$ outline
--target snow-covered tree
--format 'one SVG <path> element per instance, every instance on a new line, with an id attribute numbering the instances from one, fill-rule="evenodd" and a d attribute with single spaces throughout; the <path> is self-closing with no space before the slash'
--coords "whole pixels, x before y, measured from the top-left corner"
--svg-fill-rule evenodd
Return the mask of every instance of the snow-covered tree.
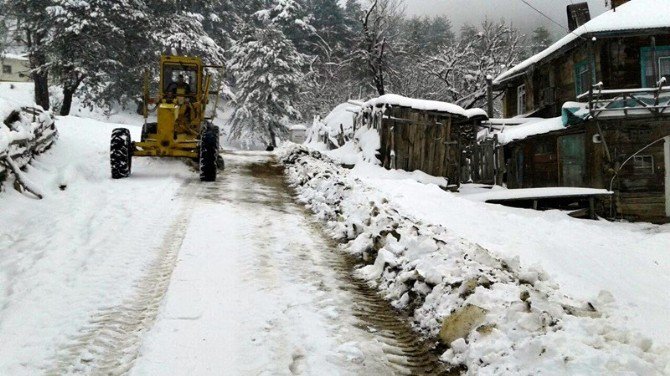
<path id="1" fill-rule="evenodd" d="M 119 79 L 118 74 L 127 69 L 129 65 L 138 62 L 135 54 L 129 54 L 125 42 L 134 36 L 128 32 L 136 29 L 148 21 L 147 10 L 142 2 L 137 0 L 94 0 L 90 1 L 52 0 L 52 5 L 45 10 L 52 20 L 50 31 L 46 39 L 50 60 L 50 70 L 62 85 L 64 97 L 60 115 L 69 115 L 73 96 L 83 82 L 90 98 L 99 96 L 101 91 L 112 82 Z M 147 47 L 136 45 L 136 48 Z"/>
<path id="2" fill-rule="evenodd" d="M 35 88 L 35 102 L 46 110 L 50 109 L 50 103 L 48 87 L 48 79 L 49 75 L 47 49 L 46 41 L 51 23 L 50 17 L 46 13 L 46 8 L 52 4 L 51 0 L 4 0 L 3 7 L 3 16 L 11 19 L 13 23 L 13 27 L 10 31 L 12 38 L 27 49 L 31 71 L 30 75 L 33 80 Z"/>
<path id="3" fill-rule="evenodd" d="M 442 82 L 444 90 L 444 96 L 442 100 L 458 104 L 465 108 L 479 107 L 483 106 L 486 95 L 486 77 L 498 75 L 519 61 L 523 52 L 523 36 L 515 29 L 504 22 L 494 23 L 487 20 L 482 23 L 480 31 L 469 26 L 464 29 L 458 43 L 444 47 L 438 53 L 421 58 L 421 68 Z"/>
<path id="4" fill-rule="evenodd" d="M 354 32 L 348 25 L 347 15 L 344 8 L 340 6 L 338 0 L 308 0 L 306 5 L 313 32 L 311 34 L 309 40 L 311 44 L 309 53 L 316 55 L 324 55 L 328 58 L 332 58 L 336 56 L 341 56 L 353 47 Z"/>
<path id="5" fill-rule="evenodd" d="M 285 134 L 285 120 L 300 118 L 300 114 L 296 107 L 304 77 L 301 69 L 304 64 L 303 55 L 298 52 L 293 44 L 280 29 L 269 23 L 266 27 L 249 30 L 248 35 L 233 46 L 229 63 L 229 68 L 234 77 L 237 100 L 237 108 L 234 114 L 230 138 L 246 146 L 259 145 L 274 145 L 275 138 Z"/>
<path id="6" fill-rule="evenodd" d="M 390 56 L 395 53 L 400 53 L 401 44 L 399 44 L 400 27 L 402 20 L 402 3 L 397 0 L 374 0 L 371 5 L 364 13 L 361 19 L 361 32 L 357 39 L 357 48 L 353 51 L 352 58 L 355 66 L 365 67 L 365 75 L 379 95 L 385 94 L 388 77 L 396 72 L 389 63 Z"/>
<path id="7" fill-rule="evenodd" d="M 297 50 L 301 53 L 311 53 L 310 42 L 311 37 L 315 35 L 315 30 L 310 23 L 310 19 L 305 2 L 306 0 L 265 0 L 264 8 L 256 13 L 259 28 L 270 25 L 282 31 L 287 38 L 292 41 Z"/>

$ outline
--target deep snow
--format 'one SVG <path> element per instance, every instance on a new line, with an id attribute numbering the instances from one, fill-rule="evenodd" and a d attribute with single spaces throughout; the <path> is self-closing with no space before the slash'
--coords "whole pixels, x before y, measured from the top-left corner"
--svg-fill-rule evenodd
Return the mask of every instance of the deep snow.
<path id="1" fill-rule="evenodd" d="M 109 167 L 109 136 L 115 125 L 74 117 L 56 119 L 61 137 L 50 151 L 39 157 L 27 168 L 27 176 L 42 189 L 44 200 L 37 200 L 18 193 L 7 183 L 0 195 L 0 340 L 0 374 L 29 375 L 60 370 L 59 360 L 69 355 L 65 348 L 75 344 L 77 335 L 89 325 L 91 317 L 108 307 L 120 306 L 133 291 L 135 283 L 156 258 L 166 232 L 177 215 L 181 199 L 178 195 L 189 181 L 198 177 L 180 161 L 135 160 L 133 180 L 111 181 Z M 139 136 L 139 127 L 132 127 L 133 136 Z"/>
<path id="2" fill-rule="evenodd" d="M 470 195 L 446 192 L 433 185 L 420 184 L 407 179 L 400 181 L 391 178 L 369 178 L 359 176 L 364 182 L 384 193 L 391 200 L 423 221 L 442 225 L 462 237 L 480 245 L 502 258 L 519 257 L 523 266 L 539 265 L 560 285 L 562 291 L 572 297 L 585 300 L 594 300 L 601 291 L 608 291 L 616 299 L 616 307 L 609 313 L 626 327 L 636 330 L 662 344 L 670 346 L 670 317 L 670 296 L 667 292 L 670 285 L 670 225 L 663 226 L 641 223 L 618 223 L 575 219 L 560 211 L 537 212 L 533 210 L 512 208 L 480 202 L 484 199 L 510 196 L 506 189 Z"/>
<path id="3" fill-rule="evenodd" d="M 471 304 L 486 310 L 483 320 L 468 330 L 466 336 L 451 342 L 442 359 L 456 366 L 467 366 L 469 374 L 655 374 L 667 374 L 670 370 L 670 351 L 667 340 L 669 299 L 666 292 L 670 262 L 666 249 L 670 241 L 668 227 L 583 221 L 571 218 L 561 212 L 539 212 L 488 205 L 409 179 L 403 179 L 378 167 L 368 165 L 365 176 L 357 175 L 358 165 L 352 172 L 343 169 L 317 153 L 310 156 L 308 150 L 289 148 L 283 152 L 290 178 L 300 194 L 300 198 L 330 229 L 332 236 L 346 244 L 344 249 L 365 259 L 369 265 L 359 269 L 358 275 L 380 289 L 393 304 L 413 314 L 417 328 L 435 337 L 446 318 Z M 374 168 L 380 169 L 375 175 L 369 172 Z"/>

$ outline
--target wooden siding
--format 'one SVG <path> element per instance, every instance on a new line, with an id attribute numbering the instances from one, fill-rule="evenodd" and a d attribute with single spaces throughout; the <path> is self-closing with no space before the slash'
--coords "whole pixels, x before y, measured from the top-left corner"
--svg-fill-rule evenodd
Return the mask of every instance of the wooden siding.
<path id="1" fill-rule="evenodd" d="M 380 160 L 386 169 L 402 169 L 408 171 L 419 170 L 431 175 L 446 177 L 450 185 L 460 185 L 462 169 L 463 144 L 473 143 L 474 131 L 468 132 L 470 128 L 474 129 L 474 124 L 470 122 L 456 124 L 452 116 L 448 114 L 423 111 L 400 107 L 394 107 L 386 110 L 385 115 L 377 120 L 381 143 L 380 152 Z"/>
<path id="2" fill-rule="evenodd" d="M 561 174 L 559 139 L 567 135 L 583 134 L 585 142 L 584 147 L 585 169 L 583 185 L 591 188 L 609 189 L 614 173 L 625 160 L 649 144 L 670 135 L 670 119 L 666 118 L 656 119 L 624 119 L 601 121 L 600 124 L 606 143 L 595 143 L 593 137 L 599 134 L 596 121 L 590 121 L 583 125 L 548 134 L 535 136 L 506 145 L 506 153 L 507 187 L 515 188 L 549 187 L 562 185 Z M 651 166 L 645 172 L 635 167 L 634 161 L 629 161 L 620 170 L 613 182 L 612 188 L 615 192 L 615 207 L 617 217 L 636 220 L 666 221 L 666 201 L 664 151 L 664 142 L 660 141 L 638 155 L 653 158 L 653 171 Z M 610 154 L 611 161 L 607 158 L 606 144 Z"/>
<path id="3" fill-rule="evenodd" d="M 568 101 L 575 101 L 577 96 L 575 84 L 575 65 L 589 59 L 589 48 L 585 41 L 561 55 L 555 56 L 535 66 L 528 74 L 520 76 L 506 83 L 504 89 L 504 98 L 503 115 L 507 118 L 519 115 L 516 106 L 516 89 L 520 84 L 525 84 L 527 89 L 527 107 L 524 113 L 535 112 L 544 117 L 560 116 L 561 104 Z M 642 88 L 641 71 L 641 48 L 649 48 L 652 44 L 650 36 L 629 36 L 631 37 L 600 38 L 593 44 L 593 56 L 595 68 L 595 82 L 603 82 L 604 87 L 610 89 Z M 656 46 L 670 46 L 670 35 L 655 35 Z M 547 91 L 552 91 L 554 97 L 553 104 L 548 102 L 546 96 Z"/>

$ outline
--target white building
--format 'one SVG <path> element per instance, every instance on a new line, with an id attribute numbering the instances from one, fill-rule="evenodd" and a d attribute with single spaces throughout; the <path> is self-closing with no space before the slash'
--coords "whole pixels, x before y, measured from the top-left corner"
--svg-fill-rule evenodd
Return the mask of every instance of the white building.
<path id="1" fill-rule="evenodd" d="M 30 71 L 28 58 L 22 55 L 8 53 L 0 55 L 0 64 L 1 68 L 0 73 L 0 82 L 4 81 L 15 82 L 26 82 L 30 81 L 29 71 Z"/>

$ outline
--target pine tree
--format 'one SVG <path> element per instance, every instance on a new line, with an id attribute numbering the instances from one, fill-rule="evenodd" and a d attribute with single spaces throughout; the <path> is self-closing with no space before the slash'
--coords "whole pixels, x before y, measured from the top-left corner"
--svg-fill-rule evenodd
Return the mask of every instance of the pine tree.
<path id="1" fill-rule="evenodd" d="M 276 137 L 282 137 L 285 133 L 284 125 L 286 120 L 300 118 L 300 114 L 296 108 L 296 104 L 304 78 L 301 68 L 304 64 L 303 56 L 298 52 L 292 42 L 276 26 L 269 24 L 265 27 L 250 30 L 245 38 L 237 42 L 231 50 L 232 57 L 229 63 L 229 68 L 235 79 L 237 100 L 237 108 L 234 114 L 230 139 L 235 140 L 247 147 L 260 144 L 265 145 L 274 145 Z"/>
<path id="2" fill-rule="evenodd" d="M 145 0 L 152 11 L 152 17 L 151 26 L 152 32 L 151 36 L 158 53 L 165 52 L 180 48 L 179 53 L 198 56 L 215 64 L 220 64 L 223 60 L 223 50 L 205 30 L 203 25 L 206 21 L 206 15 L 197 12 L 204 9 L 195 2 L 184 0 Z"/>
<path id="3" fill-rule="evenodd" d="M 257 26 L 262 27 L 270 25 L 282 31 L 287 38 L 291 41 L 300 53 L 308 54 L 313 52 L 310 43 L 311 37 L 315 35 L 316 30 L 311 26 L 306 4 L 306 0 L 266 0 L 265 8 L 255 13 L 258 21 Z"/>
<path id="4" fill-rule="evenodd" d="M 544 26 L 539 26 L 533 31 L 533 35 L 531 39 L 531 52 L 533 55 L 538 53 L 542 51 L 548 47 L 552 44 L 552 37 L 548 29 Z"/>
<path id="5" fill-rule="evenodd" d="M 347 25 L 347 16 L 344 9 L 338 4 L 338 0 L 310 0 L 307 5 L 307 9 L 310 15 L 310 24 L 314 30 L 310 38 L 311 46 L 309 53 L 316 55 L 321 54 L 326 54 L 331 57 L 336 56 L 342 56 L 346 51 L 352 47 L 354 35 L 352 31 Z"/>
<path id="6" fill-rule="evenodd" d="M 127 31 L 138 29 L 142 24 L 147 22 L 146 10 L 141 2 L 134 0 L 98 0 L 86 2 L 76 2 L 68 0 L 53 0 L 53 4 L 45 10 L 52 20 L 50 31 L 45 41 L 51 62 L 50 69 L 62 86 L 64 97 L 60 111 L 60 115 L 69 115 L 73 96 L 84 82 L 89 101 L 99 96 L 102 89 L 118 78 L 118 73 L 127 69 L 130 62 L 137 62 L 136 57 L 126 53 L 126 46 L 119 43 L 132 37 Z"/>

